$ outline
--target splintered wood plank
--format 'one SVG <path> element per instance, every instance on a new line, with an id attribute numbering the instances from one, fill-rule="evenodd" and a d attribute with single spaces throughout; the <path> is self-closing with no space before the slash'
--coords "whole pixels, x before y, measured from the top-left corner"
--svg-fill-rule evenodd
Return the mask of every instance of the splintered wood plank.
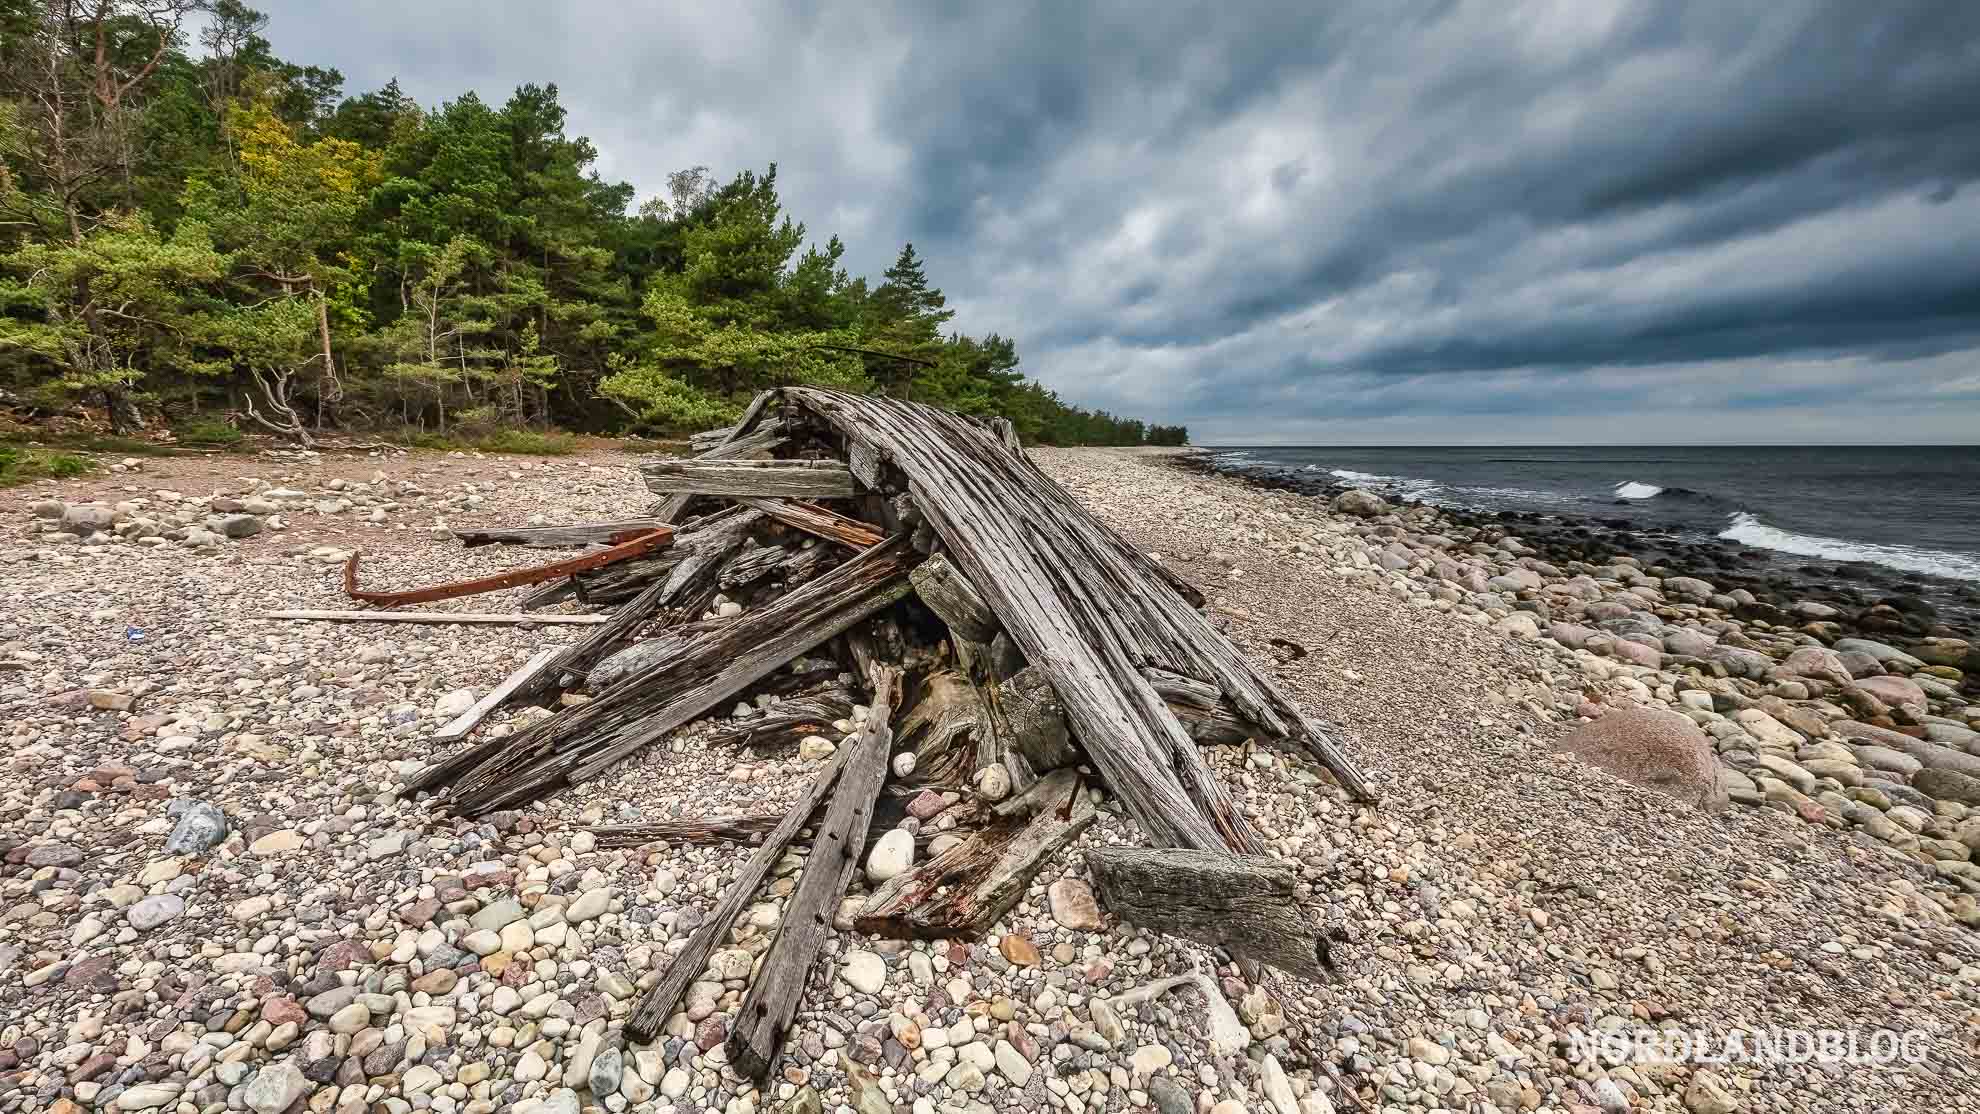
<path id="1" fill-rule="evenodd" d="M 944 552 L 979 593 L 1025 658 L 1047 674 L 1081 746 L 1154 843 L 1255 853 L 1262 845 L 1143 670 L 1146 665 L 1205 682 L 1261 737 L 1271 736 L 1321 761 L 1356 798 L 1374 800 L 1374 789 L 1321 723 L 1301 710 L 1212 626 L 1185 595 L 1188 586 L 1105 525 L 984 424 L 947 411 L 884 397 L 792 386 L 781 391 L 787 402 L 822 417 L 848 440 L 864 443 L 907 479 L 912 500 L 938 535 Z"/>
<path id="2" fill-rule="evenodd" d="M 739 1009 L 725 1045 L 732 1065 L 744 1076 L 762 1081 L 768 1075 L 800 1003 L 809 972 L 830 929 L 831 918 L 858 862 L 879 791 L 886 777 L 893 736 L 888 719 L 900 670 L 890 665 L 875 665 L 871 670 L 873 697 L 867 721 L 847 750 L 851 753 L 801 876 L 785 910 L 780 929 Z"/>
<path id="3" fill-rule="evenodd" d="M 1266 857 L 1188 850 L 1111 847 L 1086 851 L 1085 859 L 1105 908 L 1131 923 L 1163 933 L 1222 946 L 1238 957 L 1255 960 L 1294 974 L 1316 979 L 1325 977 L 1321 920 L 1299 902 L 1295 865 Z"/>
<path id="4" fill-rule="evenodd" d="M 692 458 L 654 458 L 641 463 L 640 469 L 649 489 L 657 494 L 771 498 L 845 498 L 856 492 L 852 473 L 844 462 L 835 460 L 755 460 Z"/>
<path id="5" fill-rule="evenodd" d="M 1034 784 L 1025 794 L 1008 802 L 991 825 L 943 853 L 882 884 L 869 898 L 853 924 L 859 931 L 897 938 L 980 938 L 1020 901 L 1037 871 L 1068 846 L 1095 820 L 1095 809 L 1079 777 L 1072 770 L 1057 770 Z"/>
<path id="6" fill-rule="evenodd" d="M 599 523 L 535 527 L 496 527 L 453 531 L 466 549 L 494 544 L 507 544 L 533 548 L 560 548 L 596 544 L 613 544 L 640 533 L 650 531 L 665 525 L 657 519 L 646 518 Z"/>
<path id="7" fill-rule="evenodd" d="M 484 718 L 519 688 L 537 676 L 561 652 L 555 647 L 549 647 L 539 651 L 495 688 L 475 702 L 470 708 L 442 727 L 431 737 L 436 741 L 451 741 L 464 737 Z"/>
<path id="8" fill-rule="evenodd" d="M 473 815 L 533 801 L 596 774 L 732 698 L 787 663 L 906 595 L 909 574 L 920 558 L 899 538 L 859 555 L 820 578 L 766 606 L 749 611 L 700 636 L 663 661 L 620 680 L 588 703 L 557 713 L 513 735 L 471 747 L 407 778 L 409 790 L 454 787 L 440 805 L 460 815 Z"/>
<path id="9" fill-rule="evenodd" d="M 814 504 L 793 501 L 755 498 L 739 498 L 738 502 L 788 526 L 857 550 L 868 548 L 884 539 L 884 533 L 867 523 L 850 518 Z"/>
<path id="10" fill-rule="evenodd" d="M 840 777 L 854 748 L 847 748 L 835 756 L 763 838 L 763 842 L 746 863 L 721 900 L 670 963 L 661 980 L 640 1001 L 627 1021 L 627 1030 L 635 1042 L 646 1043 L 657 1039 L 689 984 L 702 973 L 712 953 L 725 942 L 738 915 L 749 904 L 775 864 Z"/>

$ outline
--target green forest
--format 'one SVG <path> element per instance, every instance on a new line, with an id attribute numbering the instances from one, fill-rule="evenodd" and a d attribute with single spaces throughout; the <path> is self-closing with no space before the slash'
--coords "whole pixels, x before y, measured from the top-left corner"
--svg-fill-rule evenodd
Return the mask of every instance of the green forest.
<path id="1" fill-rule="evenodd" d="M 911 243 L 877 279 L 849 274 L 839 237 L 818 238 L 782 206 L 775 164 L 722 179 L 700 165 L 667 175 L 665 195 L 647 198 L 596 173 L 594 145 L 570 134 L 555 84 L 521 86 L 500 106 L 467 92 L 435 108 L 414 103 L 397 85 L 348 95 L 338 70 L 277 58 L 265 36 L 267 18 L 235 0 L 0 0 L 0 401 L 55 412 L 85 408 L 117 434 L 145 426 L 236 426 L 311 444 L 326 431 L 403 430 L 446 437 L 554 429 L 667 436 L 731 422 L 754 391 L 794 383 L 875 392 L 1013 420 L 1025 441 L 1062 444 L 1183 444 L 1187 431 L 1074 407 L 1022 374 L 1011 337 L 964 335 Z"/>

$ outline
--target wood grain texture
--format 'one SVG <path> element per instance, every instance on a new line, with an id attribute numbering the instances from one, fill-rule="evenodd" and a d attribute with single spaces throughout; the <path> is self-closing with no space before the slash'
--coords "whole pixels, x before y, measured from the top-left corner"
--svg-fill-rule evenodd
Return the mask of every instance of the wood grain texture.
<path id="1" fill-rule="evenodd" d="M 654 458 L 641 463 L 640 470 L 650 491 L 665 495 L 709 495 L 733 498 L 745 497 L 806 499 L 851 497 L 855 491 L 853 475 L 845 462 L 834 460 L 740 460 L 697 458 Z"/>
<path id="2" fill-rule="evenodd" d="M 980 938 L 1021 900 L 1034 875 L 1093 822 L 1096 810 L 1076 773 L 1061 769 L 1036 782 L 1026 793 L 1005 803 L 991 825 L 935 857 L 886 882 L 870 896 L 854 923 L 857 930 L 897 938 Z"/>
<path id="3" fill-rule="evenodd" d="M 639 1002 L 627 1021 L 627 1030 L 634 1040 L 643 1043 L 657 1039 L 689 984 L 703 972 L 712 953 L 726 941 L 737 916 L 751 901 L 769 873 L 816 808 L 824 800 L 845 769 L 848 752 L 838 755 L 821 771 L 771 829 L 716 906 L 679 952 L 675 953 L 663 977 Z"/>
<path id="4" fill-rule="evenodd" d="M 855 550 L 864 549 L 883 541 L 885 534 L 868 523 L 851 518 L 815 504 L 793 500 L 746 498 L 737 499 L 743 505 L 751 508 L 774 520 L 801 531 Z"/>
<path id="5" fill-rule="evenodd" d="M 1111 912 L 1140 927 L 1224 947 L 1235 957 L 1254 960 L 1299 976 L 1317 979 L 1326 977 L 1320 958 L 1324 929 L 1318 917 L 1299 902 L 1295 865 L 1265 857 L 1179 849 L 1114 848 L 1087 850 L 1085 860 L 1103 905 Z"/>
<path id="6" fill-rule="evenodd" d="M 870 443 L 886 465 L 904 474 L 916 505 L 939 534 L 944 551 L 981 594 L 1026 659 L 1047 672 L 1081 744 L 1152 839 L 1168 845 L 1255 851 L 1256 839 L 1194 749 L 1194 743 L 1139 670 L 1150 665 L 1211 684 L 1259 736 L 1281 737 L 1324 765 L 1357 799 L 1374 800 L 1374 789 L 1320 721 L 1306 714 L 1214 628 L 1183 593 L 1187 585 L 1105 525 L 986 426 L 956 414 L 891 398 L 854 395 L 811 388 L 784 388 L 785 399 L 821 416 L 844 435 Z"/>
<path id="7" fill-rule="evenodd" d="M 738 1009 L 725 1045 L 731 1063 L 740 1074 L 759 1081 L 767 1077 L 788 1033 L 813 964 L 830 930 L 831 919 L 859 860 L 880 788 L 886 776 L 893 735 L 888 723 L 899 672 L 890 665 L 875 665 L 869 673 L 874 694 L 867 721 L 854 741 L 846 746 L 849 756 L 796 887 L 786 905 L 781 927 Z"/>
<path id="8" fill-rule="evenodd" d="M 532 801 L 592 776 L 737 695 L 783 665 L 901 598 L 909 589 L 907 577 L 918 559 L 902 540 L 881 544 L 807 585 L 708 632 L 651 669 L 628 676 L 584 705 L 567 709 L 507 738 L 488 741 L 420 771 L 406 782 L 411 790 L 453 787 L 439 804 L 455 814 L 475 815 Z"/>

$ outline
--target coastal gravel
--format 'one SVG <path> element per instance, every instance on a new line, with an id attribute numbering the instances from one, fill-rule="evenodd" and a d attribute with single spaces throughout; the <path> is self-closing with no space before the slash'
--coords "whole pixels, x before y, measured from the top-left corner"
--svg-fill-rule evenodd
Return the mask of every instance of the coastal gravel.
<path id="1" fill-rule="evenodd" d="M 9 774 L 0 795 L 0 1111 L 154 1111 L 701 1111 L 1304 1114 L 1362 1110 L 1940 1111 L 1980 1109 L 1980 949 L 1962 918 L 1960 872 L 1921 863 L 1954 844 L 1965 813 L 1928 802 L 1902 837 L 1834 801 L 1834 824 L 1751 777 L 1728 811 L 1706 814 L 1555 753 L 1555 739 L 1606 701 L 1684 695 L 1652 666 L 1582 668 L 1587 651 L 1533 636 L 1471 591 L 1438 593 L 1432 560 L 1383 567 L 1388 539 L 1323 502 L 1179 470 L 1159 454 L 1035 449 L 1040 465 L 1126 535 L 1207 590 L 1213 619 L 1310 709 L 1332 721 L 1384 794 L 1377 807 L 1351 805 L 1323 771 L 1253 748 L 1212 747 L 1209 759 L 1274 854 L 1296 861 L 1337 941 L 1333 982 L 1250 984 L 1210 949 L 1125 926 L 1093 903 L 1080 848 L 1140 838 L 1113 803 L 986 940 L 905 943 L 834 932 L 774 1075 L 759 1085 L 729 1069 L 721 1041 L 803 861 L 790 855 L 654 1045 L 628 1043 L 624 1018 L 727 886 L 744 857 L 727 846 L 600 847 L 592 824 L 776 810 L 823 754 L 706 745 L 705 723 L 540 806 L 472 821 L 439 818 L 396 791 L 401 777 L 436 757 L 431 731 L 569 628 L 299 624 L 258 618 L 267 608 L 338 607 L 343 556 L 361 548 L 365 586 L 415 586 L 533 563 L 541 551 L 461 550 L 447 527 L 625 518 L 645 502 L 630 456 L 608 452 L 550 460 L 400 453 L 148 459 L 102 477 L 0 493 L 0 724 Z M 1914 1062 L 1860 1064 L 1724 1052 L 1729 1036 L 1822 1030 L 1853 1034 L 1866 1058 L 1875 1032 L 1909 1033 Z M 1589 1033 L 1694 1029 L 1719 1063 L 1630 1063 L 1605 1055 Z M 1720 715 L 1728 769 L 1771 755 L 1764 723 Z M 1844 768 L 1784 770 L 1818 808 Z M 517 591 L 433 607 L 503 610 Z M 503 732 L 542 712 L 504 710 L 480 729 Z"/>

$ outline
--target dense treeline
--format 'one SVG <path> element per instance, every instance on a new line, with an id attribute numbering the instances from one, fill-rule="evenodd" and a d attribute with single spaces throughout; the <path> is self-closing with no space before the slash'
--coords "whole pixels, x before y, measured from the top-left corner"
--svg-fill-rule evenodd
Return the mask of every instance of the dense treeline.
<path id="1" fill-rule="evenodd" d="M 949 331 L 952 313 L 910 244 L 876 282 L 848 274 L 836 235 L 819 244 L 782 209 L 775 166 L 721 182 L 701 166 L 669 175 L 667 195 L 637 203 L 632 186 L 602 180 L 588 139 L 569 136 L 555 86 L 524 85 L 499 107 L 468 94 L 429 111 L 396 86 L 346 98 L 338 71 L 277 59 L 261 34 L 266 18 L 235 0 L 0 0 L 0 389 L 47 406 L 87 404 L 124 429 L 151 416 L 227 415 L 306 441 L 320 429 L 405 425 L 442 432 L 538 427 L 673 432 L 722 424 L 763 387 L 800 382 L 891 394 L 1013 420 L 1026 440 L 1054 443 L 1183 444 L 1187 432 L 1072 407 L 1021 374 L 1011 338 Z"/>

